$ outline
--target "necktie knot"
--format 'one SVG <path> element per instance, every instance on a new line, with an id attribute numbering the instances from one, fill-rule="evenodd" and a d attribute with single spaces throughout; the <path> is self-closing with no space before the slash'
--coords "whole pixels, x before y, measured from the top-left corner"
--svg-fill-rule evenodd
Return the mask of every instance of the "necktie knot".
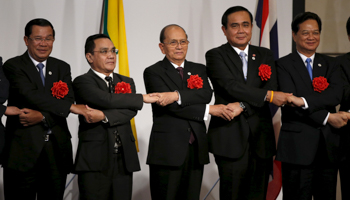
<path id="1" fill-rule="evenodd" d="M 109 82 L 112 81 L 112 77 L 108 76 L 107 77 L 106 75 L 105 80 Z"/>
<path id="2" fill-rule="evenodd" d="M 241 59 L 245 59 L 246 53 L 243 51 L 241 51 L 239 55 L 240 55 Z"/>
<path id="3" fill-rule="evenodd" d="M 182 79 L 183 79 L 183 68 L 181 67 L 177 67 L 176 69 L 179 73 Z"/>
<path id="4" fill-rule="evenodd" d="M 39 63 L 39 65 L 38 63 L 36 67 L 40 70 L 43 70 L 44 67 L 43 63 Z"/>
<path id="5" fill-rule="evenodd" d="M 307 64 L 310 64 L 312 60 L 310 59 L 312 58 L 307 58 L 306 61 Z"/>

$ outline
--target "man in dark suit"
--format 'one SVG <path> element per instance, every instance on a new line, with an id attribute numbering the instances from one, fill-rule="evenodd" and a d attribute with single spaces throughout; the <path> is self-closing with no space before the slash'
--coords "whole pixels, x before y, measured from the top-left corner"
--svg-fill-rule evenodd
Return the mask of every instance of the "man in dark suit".
<path id="1" fill-rule="evenodd" d="M 74 105 L 74 96 L 71 84 L 70 66 L 66 63 L 55 58 L 49 57 L 55 37 L 55 33 L 52 24 L 48 21 L 44 19 L 34 19 L 26 24 L 24 40 L 28 50 L 23 55 L 12 58 L 6 61 L 3 67 L 10 84 L 10 90 L 8 102 L 8 106 L 16 106 L 24 111 L 18 116 L 8 116 L 6 124 L 6 140 L 4 156 L 4 190 L 6 199 L 12 199 L 16 200 L 21 199 L 62 199 L 64 192 L 67 173 L 71 172 L 72 162 L 72 148 L 70 140 L 71 136 L 66 122 L 66 118 L 70 112 L 86 115 L 87 110 L 84 105 Z M 58 89 L 59 92 L 52 92 L 51 88 Z"/>
<path id="2" fill-rule="evenodd" d="M 74 170 L 78 175 L 78 180 L 80 195 L 80 199 L 88 200 L 131 199 L 132 193 L 132 175 L 134 171 L 139 171 L 140 167 L 135 144 L 135 139 L 132 133 L 130 121 L 143 106 L 143 102 L 148 103 L 152 103 L 157 101 L 159 97 L 148 95 L 136 94 L 135 85 L 132 78 L 126 77 L 113 72 L 116 65 L 116 50 L 112 42 L 108 36 L 103 34 L 97 34 L 88 37 L 85 44 L 85 51 L 86 59 L 92 68 L 86 73 L 76 78 L 73 83 L 74 90 L 77 103 L 84 104 L 99 110 L 92 110 L 88 115 L 88 121 L 85 120 L 83 116 L 79 116 L 80 125 L 79 128 L 79 143 L 76 157 Z M 130 90 L 125 93 L 117 93 L 118 88 L 128 90 L 128 87 L 118 86 L 123 83 L 128 86 Z"/>
<path id="3" fill-rule="evenodd" d="M 290 102 L 293 105 L 299 107 L 291 107 L 287 106 L 282 108 L 282 125 L 279 138 L 276 159 L 282 162 L 283 199 L 286 200 L 304 199 L 311 200 L 313 195 L 315 200 L 320 199 L 336 199 L 336 189 L 337 169 L 336 164 L 339 142 L 339 134 L 334 131 L 333 127 L 338 128 L 346 124 L 348 118 L 345 112 L 335 113 L 335 106 L 339 104 L 342 96 L 342 85 L 339 65 L 336 63 L 335 59 L 321 54 L 315 53 L 319 43 L 321 31 L 321 20 L 316 14 L 309 12 L 297 14 L 292 23 L 292 35 L 295 42 L 297 51 L 290 54 L 278 60 L 277 65 L 278 81 L 280 89 L 284 92 L 289 92 L 294 94 Z"/>
<path id="4" fill-rule="evenodd" d="M 339 161 L 339 169 L 341 185 L 341 193 L 342 199 L 350 199 L 350 170 L 349 172 L 350 166 L 350 130 L 350 126 L 348 125 L 340 129 L 340 145 L 339 152 L 340 156 Z M 337 58 L 341 66 L 344 84 L 343 97 L 341 102 L 340 111 L 350 112 L 350 51 L 349 53 L 342 55 Z M 349 17 L 346 24 L 346 28 L 349 41 L 350 41 L 350 17 Z"/>
<path id="5" fill-rule="evenodd" d="M 152 104 L 153 118 L 153 125 L 150 138 L 147 162 L 150 168 L 150 179 L 151 195 L 153 200 L 190 199 L 199 199 L 204 164 L 209 163 L 208 149 L 207 144 L 205 121 L 209 114 L 214 114 L 225 118 L 228 120 L 232 119 L 232 114 L 227 107 L 222 105 L 214 106 L 205 105 L 211 101 L 212 92 L 206 74 L 205 66 L 185 60 L 189 42 L 184 29 L 178 25 L 172 24 L 163 28 L 160 34 L 160 41 L 159 45 L 160 49 L 165 56 L 163 60 L 145 69 L 144 74 L 145 87 L 148 93 L 159 92 L 160 98 L 156 104 Z M 198 80 L 197 84 L 191 80 Z"/>
<path id="6" fill-rule="evenodd" d="M 3 71 L 2 64 L 2 57 L 0 57 L 0 104 L 4 104 L 7 101 L 9 93 L 9 83 Z M 8 106 L 0 105 L 0 116 L 7 115 L 7 116 L 12 115 L 18 115 L 22 113 L 22 111 L 16 107 L 14 106 Z M 3 158 L 3 157 L 2 153 L 4 148 L 5 142 L 5 128 L 1 122 L 0 124 L 0 164 L 2 164 Z"/>
<path id="7" fill-rule="evenodd" d="M 226 10 L 222 17 L 222 30 L 229 42 L 206 52 L 207 72 L 215 92 L 215 104 L 222 104 L 227 105 L 233 109 L 235 118 L 231 121 L 226 121 L 217 117 L 212 117 L 209 127 L 208 133 L 209 143 L 209 151 L 213 153 L 218 167 L 220 179 L 220 199 L 265 199 L 267 189 L 269 173 L 272 168 L 272 158 L 275 153 L 275 140 L 271 116 L 269 106 L 269 102 L 279 106 L 287 103 L 287 98 L 292 95 L 272 90 L 277 90 L 277 79 L 273 56 L 271 51 L 265 48 L 258 47 L 248 44 L 251 38 L 252 30 L 252 15 L 246 8 L 239 6 L 235 6 Z"/>

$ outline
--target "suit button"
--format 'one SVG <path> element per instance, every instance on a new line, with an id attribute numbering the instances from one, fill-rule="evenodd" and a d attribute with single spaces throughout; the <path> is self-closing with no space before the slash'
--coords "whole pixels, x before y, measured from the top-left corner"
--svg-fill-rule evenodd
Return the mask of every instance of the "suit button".
<path id="1" fill-rule="evenodd" d="M 116 130 L 112 133 L 117 134 L 119 132 Z"/>
<path id="2" fill-rule="evenodd" d="M 188 128 L 187 131 L 190 132 L 191 132 L 191 128 Z"/>

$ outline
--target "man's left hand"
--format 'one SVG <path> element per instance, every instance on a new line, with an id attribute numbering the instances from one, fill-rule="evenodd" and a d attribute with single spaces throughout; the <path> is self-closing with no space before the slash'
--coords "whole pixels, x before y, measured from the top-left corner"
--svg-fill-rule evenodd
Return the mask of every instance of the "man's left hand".
<path id="1" fill-rule="evenodd" d="M 41 112 L 34 110 L 26 108 L 25 108 L 21 110 L 23 111 L 19 116 L 20 123 L 24 126 L 29 126 L 37 124 L 42 122 L 43 118 L 43 116 Z"/>
<path id="2" fill-rule="evenodd" d="M 175 102 L 176 101 L 178 101 L 179 97 L 178 92 L 174 91 L 175 92 L 168 92 L 158 93 L 159 98 L 157 102 L 157 104 L 161 106 L 165 106 Z"/>

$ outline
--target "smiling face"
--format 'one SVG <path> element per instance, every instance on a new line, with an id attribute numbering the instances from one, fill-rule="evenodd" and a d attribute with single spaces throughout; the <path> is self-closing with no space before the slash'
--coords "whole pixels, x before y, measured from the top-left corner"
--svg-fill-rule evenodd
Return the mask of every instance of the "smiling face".
<path id="1" fill-rule="evenodd" d="M 187 40 L 187 38 L 186 34 L 183 29 L 177 26 L 171 26 L 167 28 L 166 29 L 164 33 L 165 38 L 163 42 L 164 43 L 159 43 L 159 46 L 163 54 L 165 54 L 168 60 L 175 64 L 179 66 L 183 63 L 186 57 L 188 47 L 187 45 L 183 46 L 184 45 L 179 44 L 174 47 L 173 47 L 169 44 L 171 41 L 175 41 L 179 42 L 183 40 Z"/>
<path id="2" fill-rule="evenodd" d="M 32 58 L 39 62 L 42 62 L 46 60 L 49 56 L 52 51 L 53 45 L 53 41 L 55 40 L 47 41 L 43 40 L 39 42 L 35 41 L 35 38 L 48 39 L 54 39 L 53 32 L 52 28 L 49 26 L 43 26 L 33 25 L 32 28 L 32 32 L 30 36 L 29 37 L 25 36 L 24 39 L 26 45 L 29 53 Z"/>
<path id="3" fill-rule="evenodd" d="M 309 19 L 300 24 L 299 25 L 299 29 L 297 33 L 292 32 L 293 38 L 294 42 L 295 41 L 296 45 L 296 49 L 302 54 L 308 57 L 312 56 L 315 53 L 320 41 L 320 33 L 317 21 L 312 19 Z"/>
<path id="4" fill-rule="evenodd" d="M 252 33 L 252 25 L 249 13 L 245 11 L 237 11 L 227 16 L 227 28 L 224 27 L 226 26 L 222 26 L 222 29 L 228 41 L 231 45 L 240 49 L 243 50 L 245 49 L 251 39 Z"/>
<path id="5" fill-rule="evenodd" d="M 113 71 L 116 65 L 116 54 L 111 52 L 111 50 L 115 48 L 111 40 L 107 38 L 100 38 L 95 40 L 94 41 L 95 45 L 94 52 L 92 53 L 86 53 L 86 57 L 91 66 L 91 68 L 98 72 L 102 73 L 107 76 L 109 76 Z M 107 54 L 104 54 L 99 51 L 103 51 L 104 50 L 108 50 Z"/>

